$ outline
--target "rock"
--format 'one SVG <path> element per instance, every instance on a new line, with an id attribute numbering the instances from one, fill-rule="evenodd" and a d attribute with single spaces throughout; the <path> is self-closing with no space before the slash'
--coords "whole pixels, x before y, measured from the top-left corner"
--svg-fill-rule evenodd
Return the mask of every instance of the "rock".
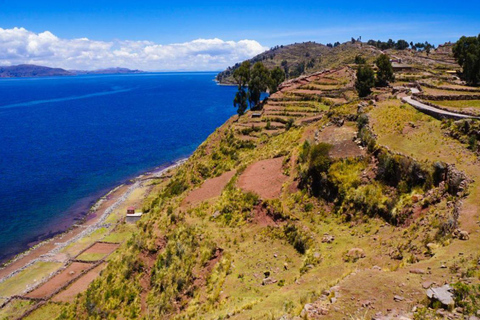
<path id="1" fill-rule="evenodd" d="M 382 268 L 378 266 L 373 266 L 372 268 L 373 270 L 382 271 Z"/>
<path id="2" fill-rule="evenodd" d="M 421 269 L 412 269 L 411 268 L 410 273 L 415 274 L 425 274 L 425 270 Z"/>
<path id="3" fill-rule="evenodd" d="M 449 308 L 453 308 L 453 307 L 455 303 L 453 297 L 453 289 L 447 284 L 441 287 L 435 287 L 429 288 L 426 292 L 427 296 L 432 300 L 436 300 L 440 302 L 443 305 Z"/>
<path id="4" fill-rule="evenodd" d="M 262 280 L 262 285 L 265 285 L 274 284 L 278 281 L 272 278 L 266 278 Z"/>
<path id="5" fill-rule="evenodd" d="M 461 240 L 469 240 L 469 233 L 466 231 L 460 231 L 458 238 Z"/>
<path id="6" fill-rule="evenodd" d="M 69 275 L 74 275 L 75 273 L 75 271 L 71 271 L 70 270 Z"/>
<path id="7" fill-rule="evenodd" d="M 372 301 L 368 300 L 364 301 L 362 301 L 361 304 L 362 307 L 365 308 L 370 307 L 372 305 Z"/>
<path id="8" fill-rule="evenodd" d="M 426 245 L 430 252 L 431 252 L 439 248 L 439 245 L 434 243 L 429 243 Z"/>
<path id="9" fill-rule="evenodd" d="M 357 261 L 358 259 L 365 258 L 366 256 L 364 250 L 360 248 L 353 248 L 349 250 L 346 256 L 348 258 L 345 260 L 350 261 Z"/>
<path id="10" fill-rule="evenodd" d="M 412 196 L 412 202 L 415 203 L 416 203 L 422 200 L 423 198 L 423 196 L 419 194 L 416 194 Z"/>
<path id="11" fill-rule="evenodd" d="M 335 239 L 336 238 L 332 235 L 327 235 L 329 234 L 325 235 L 324 235 L 322 239 L 322 243 L 332 243 Z"/>
<path id="12" fill-rule="evenodd" d="M 221 215 L 220 211 L 216 210 L 218 211 L 216 211 L 212 214 L 212 218 L 215 219 Z"/>
<path id="13" fill-rule="evenodd" d="M 399 302 L 404 301 L 405 299 L 404 297 L 397 295 L 394 296 L 394 301 Z"/>
<path id="14" fill-rule="evenodd" d="M 310 319 L 311 318 L 315 318 L 320 315 L 327 315 L 328 313 L 328 309 L 320 305 L 318 305 L 314 303 L 310 303 L 305 305 L 301 313 L 301 317 L 304 318 Z"/>
<path id="15" fill-rule="evenodd" d="M 427 289 L 431 287 L 435 282 L 431 281 L 425 281 L 422 283 L 422 287 L 425 289 Z"/>
<path id="16" fill-rule="evenodd" d="M 288 263 L 285 262 L 284 265 L 284 270 L 288 270 Z"/>

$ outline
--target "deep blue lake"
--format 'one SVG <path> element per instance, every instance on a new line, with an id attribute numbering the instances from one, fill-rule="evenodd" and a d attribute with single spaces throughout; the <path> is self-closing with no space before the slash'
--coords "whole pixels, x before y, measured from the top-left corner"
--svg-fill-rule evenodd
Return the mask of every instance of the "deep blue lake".
<path id="1" fill-rule="evenodd" d="M 215 85 L 213 73 L 156 73 L 152 74 L 104 75 L 65 77 L 0 79 L 0 261 L 24 250 L 31 244 L 65 228 L 89 208 L 93 201 L 113 187 L 142 172 L 187 156 L 192 153 L 203 140 L 235 112 L 232 102 L 236 88 Z"/>

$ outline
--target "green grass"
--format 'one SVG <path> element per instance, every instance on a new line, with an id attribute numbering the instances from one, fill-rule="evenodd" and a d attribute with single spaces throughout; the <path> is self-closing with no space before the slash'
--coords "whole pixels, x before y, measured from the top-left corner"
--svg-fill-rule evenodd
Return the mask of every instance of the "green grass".
<path id="1" fill-rule="evenodd" d="M 16 319 L 19 317 L 31 307 L 33 306 L 34 302 L 32 301 L 25 300 L 21 300 L 15 299 L 17 300 L 10 301 L 4 308 L 0 309 L 0 319 L 5 320 Z"/>
<path id="2" fill-rule="evenodd" d="M 103 253 L 84 253 L 82 254 L 75 259 L 89 261 L 97 261 L 105 257 L 107 255 Z"/>
<path id="3" fill-rule="evenodd" d="M 443 107 L 454 108 L 480 108 L 480 100 L 453 100 L 451 101 L 427 101 L 432 103 Z"/>
<path id="4" fill-rule="evenodd" d="M 8 279 L 0 284 L 0 296 L 8 297 L 13 295 L 20 294 L 27 289 L 27 285 L 40 282 L 42 279 L 62 266 L 62 263 L 46 262 L 41 262 L 36 262 L 36 263 L 12 277 Z"/>
<path id="5" fill-rule="evenodd" d="M 54 303 L 47 303 L 36 310 L 24 319 L 31 320 L 49 320 L 54 319 L 59 316 L 62 310 L 62 305 Z"/>

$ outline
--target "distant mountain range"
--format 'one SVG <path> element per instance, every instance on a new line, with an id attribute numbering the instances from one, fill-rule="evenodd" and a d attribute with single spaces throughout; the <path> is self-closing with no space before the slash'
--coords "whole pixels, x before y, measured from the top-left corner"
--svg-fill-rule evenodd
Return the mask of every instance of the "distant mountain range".
<path id="1" fill-rule="evenodd" d="M 81 70 L 67 70 L 60 68 L 53 68 L 42 66 L 26 64 L 14 66 L 0 66 L 0 78 L 30 77 L 37 77 L 60 76 L 70 76 L 90 74 L 120 74 L 141 73 L 144 71 L 137 70 L 133 70 L 125 68 L 111 68 L 96 70 L 89 71 Z"/>

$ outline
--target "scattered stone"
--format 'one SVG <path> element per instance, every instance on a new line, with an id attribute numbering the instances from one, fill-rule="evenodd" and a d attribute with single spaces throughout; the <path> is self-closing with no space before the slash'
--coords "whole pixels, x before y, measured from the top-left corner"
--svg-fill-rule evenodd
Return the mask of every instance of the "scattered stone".
<path id="1" fill-rule="evenodd" d="M 356 261 L 359 259 L 367 257 L 363 249 L 359 248 L 353 248 L 349 250 L 346 256 L 347 256 L 347 261 Z"/>
<path id="2" fill-rule="evenodd" d="M 275 259 L 276 257 L 277 259 L 278 255 L 276 253 L 273 255 Z"/>
<path id="3" fill-rule="evenodd" d="M 288 263 L 284 263 L 284 270 L 288 270 Z"/>
<path id="4" fill-rule="evenodd" d="M 265 285 L 274 284 L 278 281 L 276 279 L 270 278 L 266 278 L 262 280 L 262 285 Z"/>
<path id="5" fill-rule="evenodd" d="M 434 284 L 436 283 L 432 281 L 425 281 L 422 283 L 422 287 L 425 289 L 428 289 L 429 288 Z"/>
<path id="6" fill-rule="evenodd" d="M 361 302 L 361 306 L 364 308 L 368 308 L 368 307 L 372 306 L 372 301 L 368 300 Z"/>
<path id="7" fill-rule="evenodd" d="M 327 235 L 324 235 L 322 239 L 322 243 L 332 243 L 335 239 L 336 238 L 332 235 L 325 234 Z"/>
<path id="8" fill-rule="evenodd" d="M 412 269 L 411 268 L 410 273 L 415 274 L 425 274 L 425 270 L 421 269 Z"/>
<path id="9" fill-rule="evenodd" d="M 328 313 L 328 309 L 320 305 L 314 304 L 316 303 L 310 303 L 305 305 L 301 313 L 301 317 L 310 319 L 311 318 L 315 318 L 320 315 L 327 315 Z"/>
<path id="10" fill-rule="evenodd" d="M 73 270 L 69 272 L 69 275 L 74 275 L 75 274 L 75 270 L 74 272 Z"/>
<path id="11" fill-rule="evenodd" d="M 373 266 L 372 268 L 373 270 L 382 271 L 382 268 L 378 266 Z"/>
<path id="12" fill-rule="evenodd" d="M 394 301 L 399 302 L 404 301 L 405 299 L 404 297 L 397 295 L 394 296 Z"/>
<path id="13" fill-rule="evenodd" d="M 453 289 L 447 284 L 441 287 L 435 287 L 429 288 L 426 292 L 427 295 L 430 299 L 439 301 L 441 303 L 448 308 L 452 308 L 454 305 L 453 293 Z"/>
<path id="14" fill-rule="evenodd" d="M 218 211 L 216 211 L 212 214 L 212 218 L 215 219 L 221 215 L 220 211 L 216 210 Z"/>

